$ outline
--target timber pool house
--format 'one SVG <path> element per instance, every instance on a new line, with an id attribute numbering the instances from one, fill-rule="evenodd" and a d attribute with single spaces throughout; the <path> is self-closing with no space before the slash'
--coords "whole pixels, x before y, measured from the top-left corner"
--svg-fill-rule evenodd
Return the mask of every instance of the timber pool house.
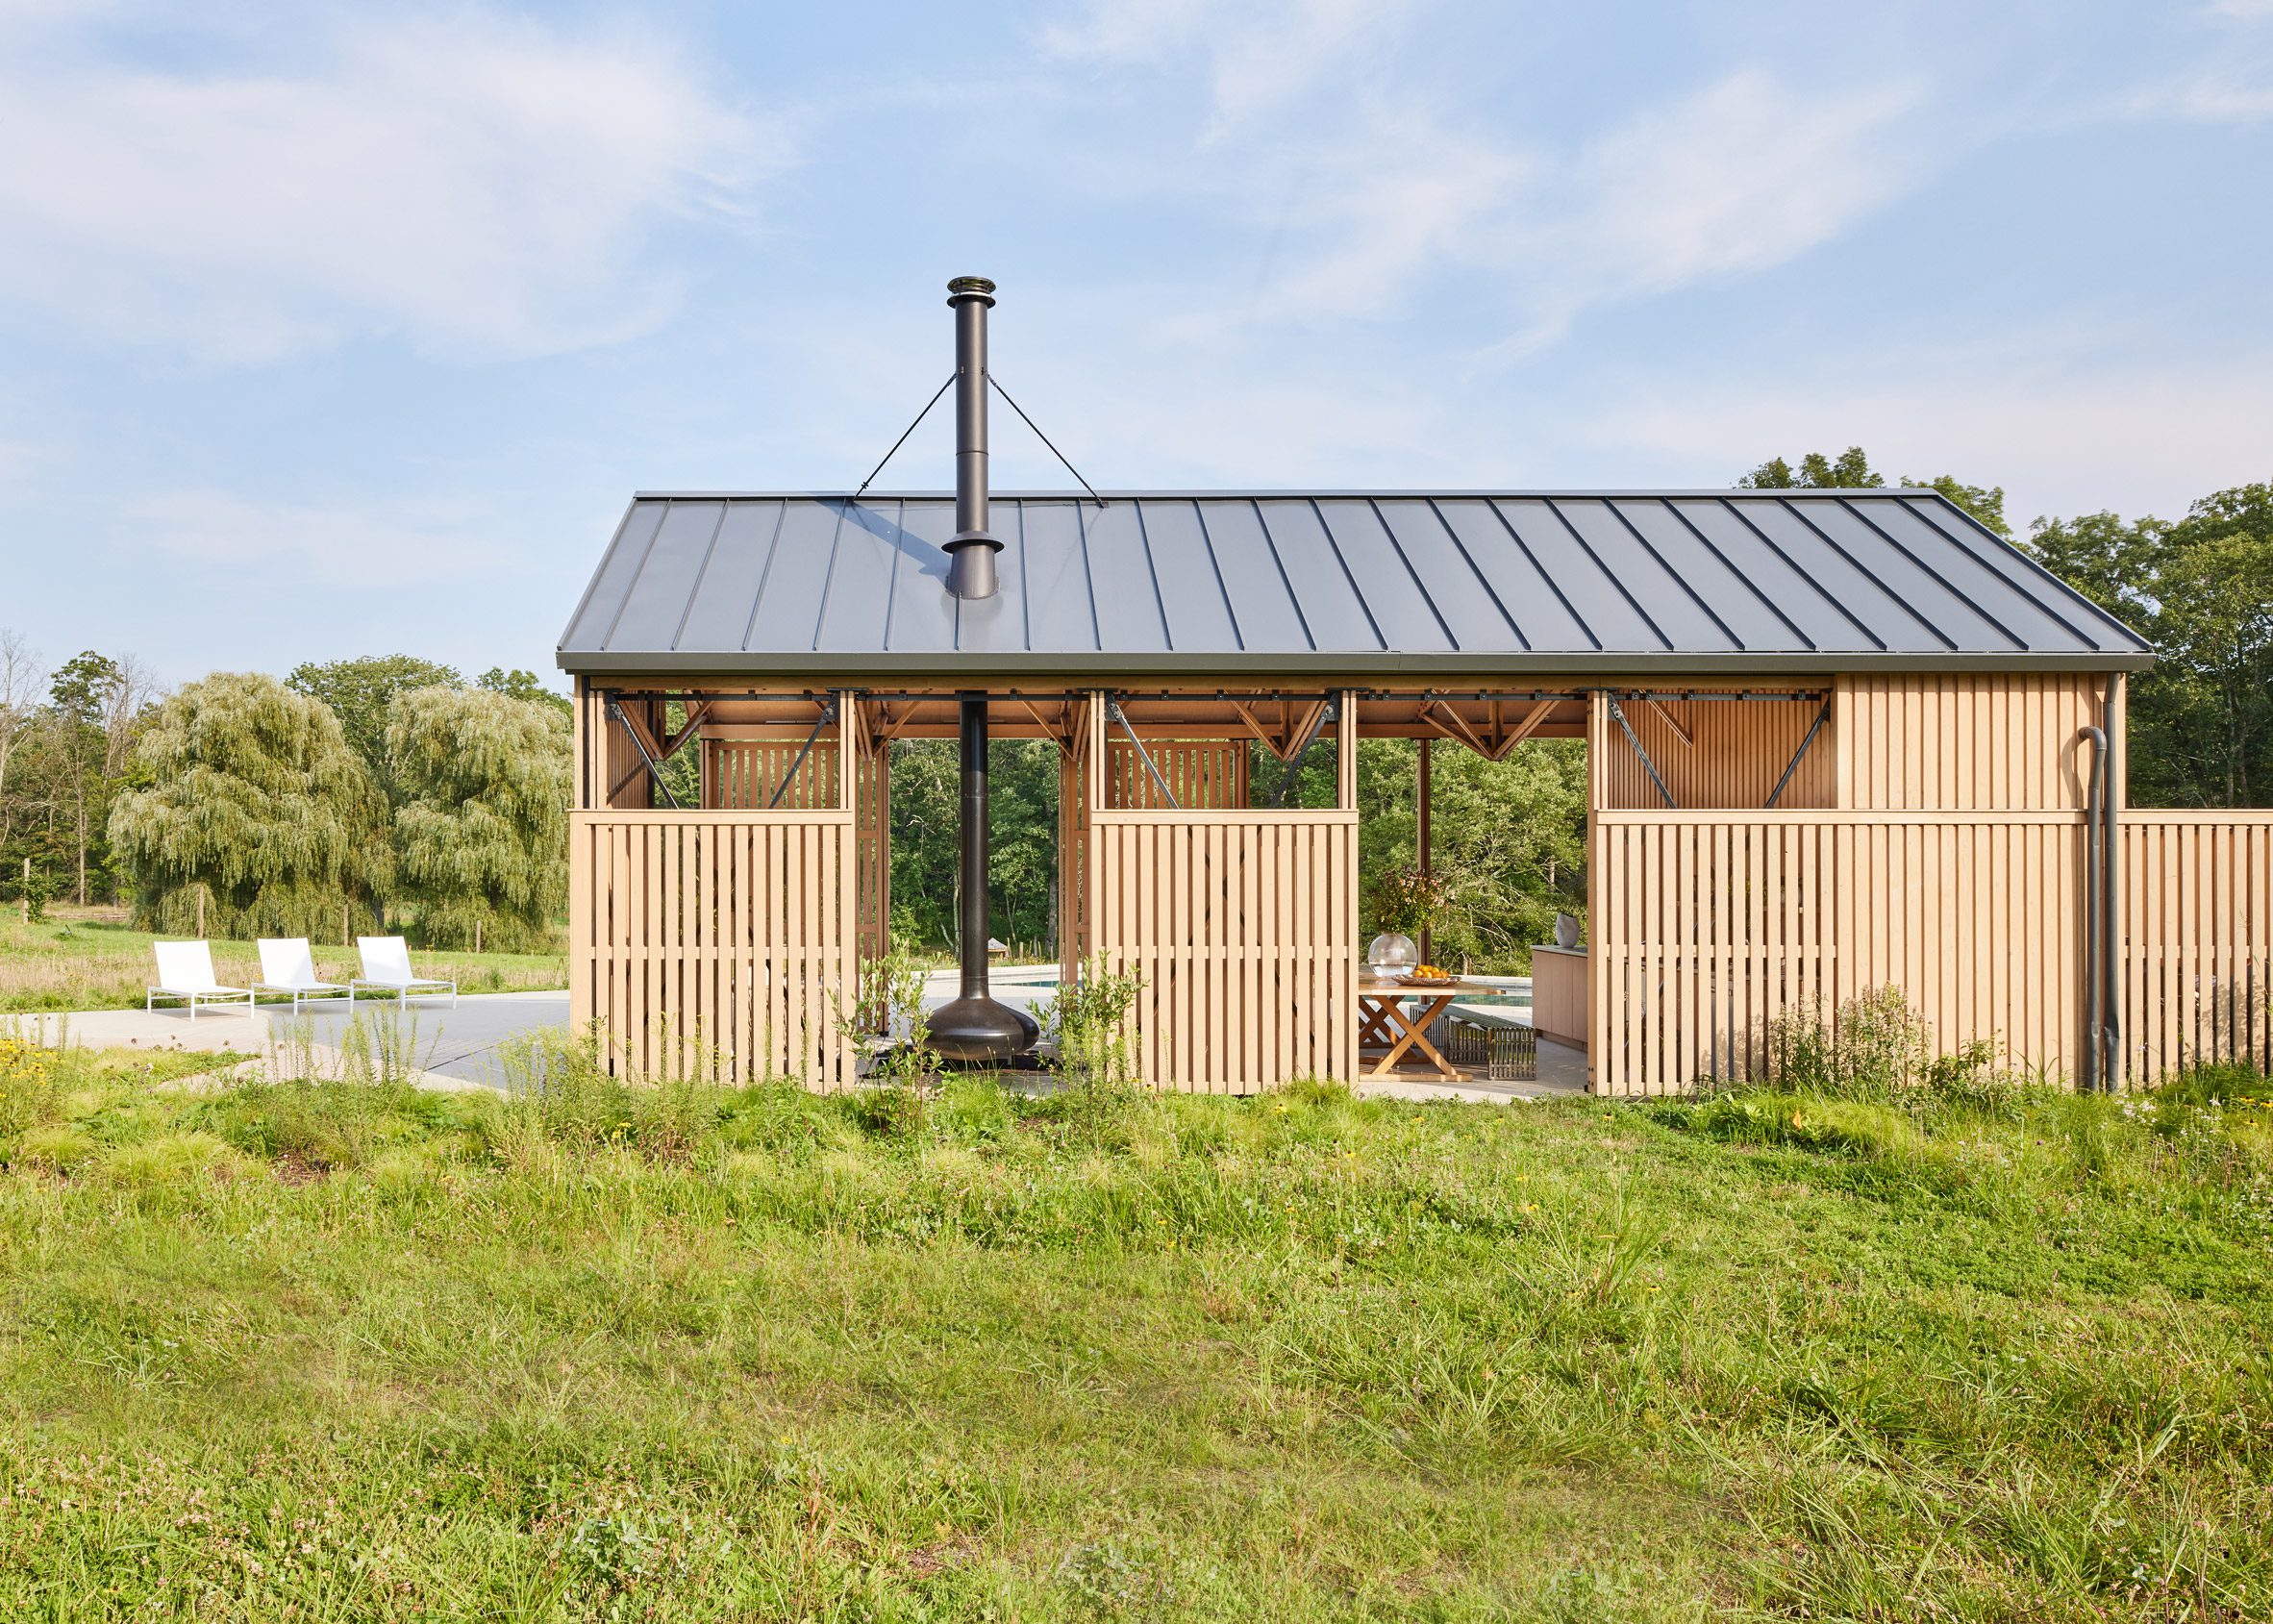
<path id="1" fill-rule="evenodd" d="M 650 492 L 635 497 L 560 643 L 576 693 L 576 802 L 571 820 L 572 1003 L 641 1072 L 714 1063 L 731 1077 L 790 1073 L 820 1088 L 855 1082 L 861 1056 L 837 1023 L 889 920 L 890 744 L 958 736 L 980 762 L 976 827 L 965 771 L 964 873 L 985 872 L 985 739 L 1047 738 L 1060 752 L 1060 973 L 1096 959 L 1141 974 L 1135 1049 L 1144 1078 L 1160 1087 L 1240 1092 L 1360 1068 L 1357 742 L 1375 737 L 1434 739 L 1498 758 L 1533 739 L 1584 738 L 1588 780 L 1586 947 L 1536 1018 L 1584 1046 L 1591 1090 L 1654 1094 L 1757 1072 L 1778 1015 L 1899 986 L 1946 1049 L 1986 1037 L 2004 1064 L 2108 1087 L 2216 1053 L 2268 1054 L 2266 959 L 2273 954 L 2273 816 L 2124 809 L 2123 686 L 2153 655 L 2141 640 L 1933 491 L 987 491 L 985 324 L 991 284 L 951 284 L 959 334 L 957 488 L 914 494 Z M 964 997 L 937 1025 L 970 1058 L 1008 1054 L 1031 1038 L 987 999 L 985 886 L 964 885 Z M 1278 763 L 1323 751 L 1338 765 L 1332 806 L 1278 807 L 1249 768 L 1255 741 Z M 700 805 L 666 805 L 658 765 L 683 749 L 699 752 Z"/>

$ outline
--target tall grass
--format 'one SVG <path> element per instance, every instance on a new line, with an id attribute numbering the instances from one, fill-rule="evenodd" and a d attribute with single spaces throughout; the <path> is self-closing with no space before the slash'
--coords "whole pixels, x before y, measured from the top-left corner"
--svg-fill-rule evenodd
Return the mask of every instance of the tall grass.
<path id="1" fill-rule="evenodd" d="M 1135 1095 L 1110 1115 L 958 1077 L 911 1114 L 873 1104 L 911 1091 L 639 1086 L 604 1076 L 584 1045 L 554 1037 L 513 1051 L 510 1092 L 421 1093 L 387 1070 L 212 1085 L 83 1056 L 57 1060 L 0 1138 L 0 1611 L 94 1615 L 813 1618 L 2250 1619 L 2273 1614 L 2273 1361 L 2268 1354 L 2273 1115 L 2261 1079 L 2197 1077 L 2134 1102 L 2009 1091 L 1990 1103 L 1782 1089 L 1641 1106 L 1408 1107 L 1316 1085 L 1252 1101 Z"/>

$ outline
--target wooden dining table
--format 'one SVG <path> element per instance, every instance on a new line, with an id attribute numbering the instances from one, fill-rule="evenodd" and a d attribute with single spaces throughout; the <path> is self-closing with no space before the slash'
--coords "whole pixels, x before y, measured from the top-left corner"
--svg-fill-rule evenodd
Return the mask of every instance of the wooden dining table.
<path id="1" fill-rule="evenodd" d="M 1410 1052 L 1416 1051 L 1444 1077 L 1458 1082 L 1462 1074 L 1426 1037 L 1427 1028 L 1450 1006 L 1462 997 L 1505 995 L 1507 987 L 1457 979 L 1421 984 L 1360 981 L 1358 992 L 1360 1022 L 1359 1045 L 1361 1057 L 1370 1043 L 1385 1050 L 1380 1059 L 1362 1073 L 1367 1076 L 1387 1076 Z M 1415 1006 L 1414 1013 L 1407 1013 L 1408 1003 Z"/>

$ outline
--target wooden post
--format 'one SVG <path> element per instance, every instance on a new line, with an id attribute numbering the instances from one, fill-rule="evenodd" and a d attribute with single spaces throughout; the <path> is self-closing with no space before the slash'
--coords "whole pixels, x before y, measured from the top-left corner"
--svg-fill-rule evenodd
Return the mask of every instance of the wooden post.
<path id="1" fill-rule="evenodd" d="M 1431 767 L 1433 740 L 1425 737 L 1417 740 L 1416 793 L 1416 845 L 1417 866 L 1424 879 L 1432 874 L 1431 848 Z M 1424 923 L 1418 945 L 1420 959 L 1424 963 L 1433 962 L 1431 933 Z"/>
<path id="2" fill-rule="evenodd" d="M 1335 727 L 1335 805 L 1345 812 L 1357 806 L 1357 693 L 1344 688 L 1341 695 L 1341 726 Z"/>
<path id="3" fill-rule="evenodd" d="M 198 888 L 196 914 L 196 936 L 202 939 L 206 934 L 205 923 L 207 886 L 201 882 Z"/>

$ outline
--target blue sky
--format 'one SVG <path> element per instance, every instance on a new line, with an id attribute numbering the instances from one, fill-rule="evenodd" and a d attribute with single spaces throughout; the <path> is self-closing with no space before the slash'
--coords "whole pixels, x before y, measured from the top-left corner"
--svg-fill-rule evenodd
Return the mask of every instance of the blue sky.
<path id="1" fill-rule="evenodd" d="M 2177 512 L 2194 496 L 2273 471 L 2273 4 L 1562 5 L 1158 0 L 1056 5 L 277 6 L 0 0 L 0 619 L 56 659 L 87 646 L 139 656 L 162 680 L 390 650 L 539 669 L 632 489 L 849 487 L 951 368 L 945 277 L 994 276 L 996 371 L 1093 482 L 1114 486 L 1720 486 L 1766 456 L 1861 442 L 1887 471 L 2006 485 L 2011 515 Z M 937 487 L 952 479 L 944 412 L 902 451 L 882 485 Z M 997 485 L 1062 485 L 1048 455 L 998 412 Z"/>

